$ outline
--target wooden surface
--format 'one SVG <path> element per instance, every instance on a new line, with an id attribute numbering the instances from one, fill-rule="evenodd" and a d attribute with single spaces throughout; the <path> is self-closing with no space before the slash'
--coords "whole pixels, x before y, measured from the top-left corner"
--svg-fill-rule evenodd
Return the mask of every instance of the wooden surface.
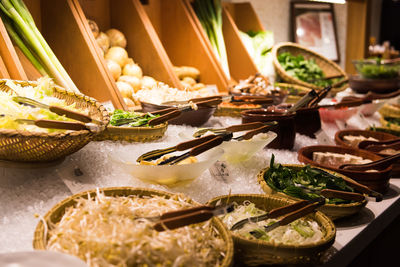
<path id="1" fill-rule="evenodd" d="M 253 7 L 250 2 L 244 2 L 240 3 L 224 3 L 224 6 L 231 16 L 239 30 L 244 31 L 242 32 L 247 32 L 251 30 L 256 31 L 261 31 L 265 30 L 265 29 L 260 20 Z"/>
<path id="2" fill-rule="evenodd" d="M 218 60 L 217 62 L 208 48 L 207 50 L 207 45 L 189 12 L 182 0 L 149 0 L 147 4 L 143 6 L 155 29 L 172 63 L 177 66 L 193 66 L 201 71 L 200 82 L 207 84 L 214 84 L 218 86 L 219 91 L 226 91 L 228 81 L 224 74 Z"/>

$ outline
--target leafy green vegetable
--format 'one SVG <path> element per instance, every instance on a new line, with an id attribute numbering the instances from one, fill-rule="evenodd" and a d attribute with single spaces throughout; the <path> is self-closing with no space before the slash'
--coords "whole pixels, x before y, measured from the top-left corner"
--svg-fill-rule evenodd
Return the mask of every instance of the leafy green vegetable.
<path id="1" fill-rule="evenodd" d="M 275 158 L 273 154 L 270 163 L 270 168 L 264 173 L 264 179 L 269 186 L 274 190 L 298 198 L 308 200 L 312 200 L 321 197 L 316 193 L 314 193 L 315 190 L 330 189 L 351 192 L 355 192 L 352 188 L 348 186 L 344 180 L 340 178 L 322 170 L 314 168 L 308 165 L 302 168 L 298 171 L 292 168 L 283 166 L 280 164 L 274 164 Z M 339 199 L 332 199 L 327 199 L 327 203 L 331 204 L 348 203 L 351 201 Z"/>
<path id="2" fill-rule="evenodd" d="M 321 87 L 325 87 L 333 84 L 333 80 L 320 80 L 325 76 L 321 68 L 316 64 L 315 59 L 311 59 L 307 60 L 302 56 L 304 55 L 299 55 L 295 56 L 288 52 L 285 52 L 278 55 L 278 60 L 281 65 L 289 75 L 294 77 L 305 82 L 311 83 Z"/>
<path id="3" fill-rule="evenodd" d="M 118 110 L 115 110 L 111 117 L 110 124 L 113 126 L 118 126 L 127 125 L 131 127 L 148 126 L 148 122 L 152 119 L 153 119 L 159 116 L 160 115 L 154 115 L 150 113 L 144 114 L 139 113 L 120 110 L 116 109 Z"/>
<path id="4" fill-rule="evenodd" d="M 400 125 L 400 118 L 388 117 L 383 118 L 390 123 L 391 123 L 395 124 Z"/>
<path id="5" fill-rule="evenodd" d="M 360 74 L 365 78 L 374 79 L 390 79 L 395 78 L 399 76 L 400 65 L 398 64 L 381 64 L 381 59 L 377 58 L 379 59 L 372 60 L 370 59 L 366 61 L 361 60 L 359 61 L 355 61 L 354 65 L 359 73 Z"/>

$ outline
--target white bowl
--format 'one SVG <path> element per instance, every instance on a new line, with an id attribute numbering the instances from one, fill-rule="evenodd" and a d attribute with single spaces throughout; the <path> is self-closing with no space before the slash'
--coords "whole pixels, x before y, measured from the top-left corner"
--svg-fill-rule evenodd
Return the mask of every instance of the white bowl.
<path id="1" fill-rule="evenodd" d="M 189 164 L 175 165 L 140 165 L 136 162 L 127 160 L 125 155 L 123 159 L 117 152 L 110 155 L 111 159 L 117 163 L 133 176 L 147 182 L 171 186 L 175 186 L 189 183 L 198 177 L 206 170 L 210 167 L 224 154 L 224 150 L 220 147 L 216 147 L 197 156 L 198 162 Z M 181 154 L 185 152 L 178 152 L 177 154 Z"/>
<path id="2" fill-rule="evenodd" d="M 249 160 L 255 153 L 262 149 L 275 139 L 277 134 L 271 131 L 264 134 L 260 134 L 255 136 L 249 140 L 237 141 L 233 140 L 229 142 L 224 142 L 221 146 L 225 152 L 223 158 L 226 161 L 230 163 L 237 163 Z"/>
<path id="3" fill-rule="evenodd" d="M 0 266 L 5 267 L 31 267 L 35 266 L 46 267 L 52 267 L 56 266 L 61 267 L 68 267 L 72 266 L 77 267 L 88 267 L 88 265 L 77 257 L 53 251 L 23 251 L 25 252 L 20 252 L 6 253 L 0 254 Z"/>

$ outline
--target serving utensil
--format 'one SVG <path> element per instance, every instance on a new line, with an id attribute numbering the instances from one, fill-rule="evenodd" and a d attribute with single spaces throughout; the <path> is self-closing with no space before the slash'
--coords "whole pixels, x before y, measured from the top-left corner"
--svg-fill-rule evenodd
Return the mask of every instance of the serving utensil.
<path id="1" fill-rule="evenodd" d="M 310 193 L 317 194 L 323 197 L 328 198 L 337 198 L 345 200 L 360 202 L 364 200 L 365 198 L 363 194 L 357 193 L 344 191 L 329 189 L 315 189 L 307 187 L 303 185 L 296 185 L 296 187 L 298 187 L 304 190 L 305 192 Z"/>
<path id="2" fill-rule="evenodd" d="M 252 123 L 248 123 L 236 125 L 234 125 L 224 128 L 202 128 L 196 131 L 193 135 L 193 137 L 197 138 L 203 135 L 208 132 L 212 132 L 215 134 L 221 134 L 227 132 L 237 132 L 255 129 L 263 126 L 266 125 L 260 122 L 254 122 Z"/>
<path id="3" fill-rule="evenodd" d="M 161 110 L 158 112 L 150 113 L 153 115 L 159 115 L 161 116 L 149 120 L 147 124 L 150 126 L 154 126 L 162 123 L 177 117 L 183 112 L 178 109 L 174 108 L 170 108 L 172 109 L 167 109 Z M 118 123 L 115 123 L 114 126 L 120 126 L 124 125 L 137 121 L 138 117 L 134 118 L 130 118 L 122 119 L 118 120 Z M 141 117 L 143 116 L 139 116 L 139 118 Z M 146 114 L 142 115 L 145 116 Z M 139 126 L 141 125 L 136 125 Z"/>
<path id="4" fill-rule="evenodd" d="M 296 203 L 274 209 L 264 214 L 243 219 L 237 222 L 233 225 L 231 226 L 230 230 L 232 231 L 237 230 L 241 228 L 247 223 L 251 222 L 252 223 L 256 223 L 265 220 L 279 217 L 283 215 L 288 213 L 306 206 L 306 205 L 310 204 L 310 201 L 304 200 L 296 202 Z"/>
<path id="5" fill-rule="evenodd" d="M 400 158 L 400 153 L 393 155 L 379 160 L 368 163 L 362 164 L 343 164 L 339 166 L 339 169 L 352 170 L 357 171 L 378 170 L 382 170 L 387 168 Z"/>
<path id="6" fill-rule="evenodd" d="M 171 230 L 189 225 L 198 223 L 206 221 L 210 219 L 215 216 L 217 216 L 231 212 L 235 209 L 232 203 L 228 205 L 212 206 L 200 206 L 181 210 L 173 211 L 165 213 L 160 216 L 151 218 L 153 220 L 158 220 L 153 226 L 154 229 L 159 232 L 167 230 Z"/>
<path id="7" fill-rule="evenodd" d="M 265 96 L 239 96 L 227 95 L 225 96 L 212 96 L 208 97 L 194 98 L 189 100 L 181 101 L 167 101 L 162 103 L 162 105 L 174 105 L 172 106 L 180 105 L 184 105 L 189 103 L 192 102 L 196 104 L 200 102 L 209 100 L 214 99 L 218 99 L 222 101 L 220 102 L 242 102 L 256 104 L 271 104 L 273 103 L 273 99 Z"/>
<path id="8" fill-rule="evenodd" d="M 400 138 L 398 138 L 394 139 L 385 141 L 374 141 L 366 140 L 362 141 L 358 144 L 358 148 L 363 149 L 370 150 L 370 149 L 374 150 L 376 146 L 376 149 L 380 148 L 379 147 L 391 148 L 390 145 L 396 144 L 400 143 Z M 381 150 L 377 150 L 378 151 L 382 150 L 380 149 Z M 385 148 L 381 148 L 383 149 Z"/>

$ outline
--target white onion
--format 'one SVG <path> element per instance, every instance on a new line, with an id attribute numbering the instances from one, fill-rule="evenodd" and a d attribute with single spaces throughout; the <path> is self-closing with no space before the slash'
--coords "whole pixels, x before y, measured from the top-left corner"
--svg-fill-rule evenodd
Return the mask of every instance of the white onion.
<path id="1" fill-rule="evenodd" d="M 116 82 L 121 75 L 121 68 L 118 63 L 117 63 L 112 60 L 106 60 L 107 67 L 112 75 L 112 76 Z"/>
<path id="2" fill-rule="evenodd" d="M 118 81 L 116 83 L 117 87 L 119 90 L 122 96 L 128 98 L 132 98 L 132 95 L 134 92 L 133 88 L 127 83 L 126 82 Z"/>
<path id="3" fill-rule="evenodd" d="M 125 65 L 128 59 L 128 54 L 126 50 L 124 48 L 116 46 L 114 46 L 110 48 L 105 55 L 105 58 L 108 59 L 112 60 L 119 64 L 121 68 Z"/>
<path id="4" fill-rule="evenodd" d="M 143 77 L 142 69 L 136 64 L 132 62 L 130 62 L 123 67 L 123 72 L 122 70 L 123 75 L 131 76 L 139 78 L 139 79 Z"/>
<path id="5" fill-rule="evenodd" d="M 131 85 L 134 91 L 136 92 L 141 89 L 142 83 L 140 79 L 136 77 L 124 75 L 122 76 L 120 76 L 118 80 L 119 81 L 125 82 Z"/>
<path id="6" fill-rule="evenodd" d="M 154 78 L 147 76 L 143 76 L 142 81 L 141 79 L 143 89 L 144 88 L 151 89 L 156 86 L 157 86 L 157 82 Z"/>
<path id="7" fill-rule="evenodd" d="M 100 32 L 97 38 L 96 37 L 96 41 L 98 45 L 105 54 L 108 50 L 110 46 L 110 42 L 109 38 L 104 32 Z"/>
<path id="8" fill-rule="evenodd" d="M 126 47 L 127 43 L 127 41 L 123 33 L 120 31 L 116 29 L 110 29 L 106 31 L 107 36 L 109 37 L 111 46 L 118 46 L 124 48 Z"/>
<path id="9" fill-rule="evenodd" d="M 128 107 L 129 108 L 135 107 L 135 103 L 129 98 L 124 97 L 124 99 L 123 97 L 125 103 Z"/>

